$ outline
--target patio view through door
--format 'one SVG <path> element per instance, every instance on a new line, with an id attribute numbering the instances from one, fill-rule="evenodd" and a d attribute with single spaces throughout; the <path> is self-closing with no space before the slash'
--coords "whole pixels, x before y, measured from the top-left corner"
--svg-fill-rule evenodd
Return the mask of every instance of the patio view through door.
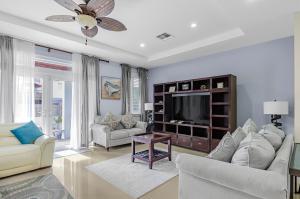
<path id="1" fill-rule="evenodd" d="M 56 138 L 56 145 L 55 150 L 58 151 L 64 150 L 69 148 L 71 119 L 72 90 L 72 82 L 68 80 L 61 78 L 54 77 L 50 75 L 43 75 L 35 78 L 34 86 L 35 106 L 35 121 L 42 129 L 45 134 L 52 136 Z"/>

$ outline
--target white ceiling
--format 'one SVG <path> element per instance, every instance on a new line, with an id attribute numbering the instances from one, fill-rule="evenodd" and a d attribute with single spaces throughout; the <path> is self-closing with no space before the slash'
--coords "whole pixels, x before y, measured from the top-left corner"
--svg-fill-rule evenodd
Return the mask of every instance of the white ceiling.
<path id="1" fill-rule="evenodd" d="M 101 29 L 97 36 L 89 40 L 88 46 L 84 45 L 85 39 L 82 34 L 79 26 L 76 22 L 66 23 L 57 23 L 44 20 L 46 16 L 57 14 L 75 14 L 59 5 L 52 0 L 11 0 L 0 2 L 0 32 L 9 35 L 41 44 L 65 50 L 93 55 L 108 59 L 113 61 L 127 63 L 138 66 L 154 67 L 194 58 L 231 49 L 293 35 L 293 16 L 294 12 L 300 11 L 300 0 L 183 0 L 115 0 L 116 4 L 115 9 L 109 16 L 123 22 L 127 27 L 127 32 L 112 32 Z M 165 32 L 169 33 L 175 37 L 167 41 L 158 40 L 156 36 Z M 189 28 L 193 21 L 199 25 L 194 29 Z M 140 48 L 139 43 L 146 43 L 146 48 Z M 83 0 L 74 0 L 78 3 Z"/>

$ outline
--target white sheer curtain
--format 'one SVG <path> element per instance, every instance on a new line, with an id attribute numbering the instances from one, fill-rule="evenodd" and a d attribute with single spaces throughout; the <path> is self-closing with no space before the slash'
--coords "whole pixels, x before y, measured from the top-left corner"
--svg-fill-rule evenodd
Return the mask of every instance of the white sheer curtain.
<path id="1" fill-rule="evenodd" d="M 15 70 L 14 77 L 15 81 L 14 88 L 14 122 L 27 122 L 34 119 L 34 71 L 35 45 L 32 43 L 16 39 L 13 40 L 14 52 L 14 66 Z"/>
<path id="2" fill-rule="evenodd" d="M 73 71 L 72 99 L 71 130 L 71 136 L 70 143 L 73 148 L 78 149 L 81 147 L 81 136 L 82 116 L 82 79 L 83 75 L 82 58 L 80 54 L 75 54 L 75 52 L 72 56 L 72 63 L 73 61 L 72 69 Z"/>
<path id="3" fill-rule="evenodd" d="M 91 126 L 94 122 L 94 119 L 97 114 L 96 87 L 96 72 L 97 72 L 96 68 L 99 67 L 99 59 L 94 57 L 86 56 L 88 55 L 83 55 L 82 57 L 83 73 L 83 84 L 82 82 L 83 88 L 82 92 L 83 96 L 82 97 L 83 101 L 82 114 L 81 143 L 81 147 L 89 147 L 89 144 L 92 140 Z"/>

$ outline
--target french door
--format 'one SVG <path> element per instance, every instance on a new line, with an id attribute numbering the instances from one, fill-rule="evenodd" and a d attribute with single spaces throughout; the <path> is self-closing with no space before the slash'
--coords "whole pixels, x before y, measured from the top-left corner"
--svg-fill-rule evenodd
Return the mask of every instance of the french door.
<path id="1" fill-rule="evenodd" d="M 35 110 L 35 121 L 42 129 L 45 134 L 55 137 L 57 141 L 68 141 L 70 138 L 71 116 L 72 92 L 72 82 L 70 78 L 62 77 L 56 75 L 46 74 L 36 75 L 34 82 Z"/>

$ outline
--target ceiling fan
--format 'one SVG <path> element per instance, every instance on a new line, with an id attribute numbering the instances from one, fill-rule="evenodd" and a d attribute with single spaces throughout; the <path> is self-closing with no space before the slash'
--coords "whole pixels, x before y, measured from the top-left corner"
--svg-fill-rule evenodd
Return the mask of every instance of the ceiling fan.
<path id="1" fill-rule="evenodd" d="M 114 0 L 82 0 L 86 3 L 77 5 L 73 0 L 53 0 L 67 9 L 75 12 L 78 16 L 64 15 L 53 15 L 46 18 L 46 20 L 56 22 L 70 22 L 77 21 L 81 26 L 81 30 L 83 34 L 87 37 L 91 38 L 98 34 L 98 29 L 97 25 L 102 28 L 107 30 L 114 31 L 126 31 L 127 29 L 125 25 L 119 21 L 112 18 L 104 17 L 108 15 L 113 11 L 115 4 Z M 86 40 L 86 46 L 87 44 L 87 38 Z"/>

